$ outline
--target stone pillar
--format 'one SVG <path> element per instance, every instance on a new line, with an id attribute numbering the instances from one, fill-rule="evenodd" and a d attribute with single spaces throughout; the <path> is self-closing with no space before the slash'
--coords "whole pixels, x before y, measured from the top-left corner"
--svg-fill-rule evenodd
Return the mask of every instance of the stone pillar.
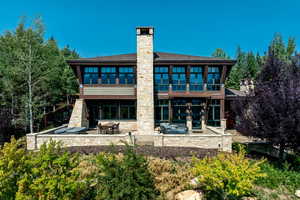
<path id="1" fill-rule="evenodd" d="M 154 31 L 152 27 L 137 27 L 137 87 L 137 126 L 138 134 L 154 134 L 154 88 L 153 67 L 153 35 Z"/>
<path id="2" fill-rule="evenodd" d="M 186 120 L 186 125 L 188 129 L 188 132 L 191 133 L 192 133 L 192 120 L 191 116 L 188 116 Z"/>
<path id="3" fill-rule="evenodd" d="M 84 100 L 85 99 L 76 99 L 75 105 L 74 105 L 71 117 L 69 122 L 68 127 L 84 127 L 88 128 L 89 126 L 89 122 L 87 118 L 87 109 L 86 104 Z"/>
<path id="4" fill-rule="evenodd" d="M 205 118 L 204 113 L 201 118 L 201 128 L 204 132 L 206 129 Z"/>
<path id="5" fill-rule="evenodd" d="M 225 119 L 221 119 L 221 128 L 224 130 L 226 130 L 227 122 L 227 120 Z"/>

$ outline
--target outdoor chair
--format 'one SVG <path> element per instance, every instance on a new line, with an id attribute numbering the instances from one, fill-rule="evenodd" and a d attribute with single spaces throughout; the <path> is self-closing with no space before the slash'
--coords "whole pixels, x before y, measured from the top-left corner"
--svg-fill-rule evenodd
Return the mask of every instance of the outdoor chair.
<path id="1" fill-rule="evenodd" d="M 115 134 L 119 134 L 120 130 L 119 132 L 119 124 L 121 123 L 116 123 L 118 124 L 114 124 L 112 127 L 112 133 Z"/>
<path id="2" fill-rule="evenodd" d="M 188 129 L 185 124 L 175 124 L 165 123 L 161 123 L 160 126 L 160 132 L 166 134 L 186 134 L 188 133 Z"/>

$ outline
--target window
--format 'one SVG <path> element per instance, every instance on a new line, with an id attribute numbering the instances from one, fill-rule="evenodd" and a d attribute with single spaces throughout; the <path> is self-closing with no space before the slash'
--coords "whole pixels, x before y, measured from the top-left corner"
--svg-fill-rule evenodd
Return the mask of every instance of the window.
<path id="1" fill-rule="evenodd" d="M 165 122 L 169 121 L 169 109 L 168 100 L 157 100 L 155 103 L 155 121 L 159 122 L 157 123 Z"/>
<path id="2" fill-rule="evenodd" d="M 118 107 L 119 107 L 118 103 L 110 103 L 108 104 L 103 104 L 102 106 L 102 110 L 103 116 L 102 114 L 102 119 L 118 119 Z"/>
<path id="3" fill-rule="evenodd" d="M 155 73 L 154 77 L 155 81 L 155 91 L 168 91 L 169 87 L 169 71 L 168 67 L 155 67 Z"/>
<path id="4" fill-rule="evenodd" d="M 104 84 L 116 84 L 116 67 L 101 67 L 101 83 Z"/>
<path id="5" fill-rule="evenodd" d="M 172 76 L 172 90 L 175 91 L 185 91 L 186 89 L 186 75 L 185 71 L 186 73 L 185 67 L 173 67 Z"/>
<path id="6" fill-rule="evenodd" d="M 83 79 L 84 84 L 97 84 L 98 82 L 99 75 L 98 72 L 98 67 L 85 67 L 84 70 L 84 75 Z"/>
<path id="7" fill-rule="evenodd" d="M 207 90 L 220 90 L 220 68 L 218 67 L 209 67 L 208 69 L 207 86 Z"/>
<path id="8" fill-rule="evenodd" d="M 119 83 L 122 84 L 134 84 L 134 71 L 133 67 L 120 67 L 119 70 Z"/>
<path id="9" fill-rule="evenodd" d="M 203 68 L 201 67 L 191 67 L 190 70 L 190 90 L 193 91 L 199 91 L 203 90 Z"/>
<path id="10" fill-rule="evenodd" d="M 136 119 L 136 109 L 135 102 L 131 101 L 127 101 L 129 102 L 120 102 L 120 119 Z"/>
<path id="11" fill-rule="evenodd" d="M 102 114 L 101 119 L 123 120 L 134 119 L 136 119 L 136 106 L 135 101 L 113 101 L 111 102 L 102 102 L 100 103 L 102 111 Z"/>
<path id="12" fill-rule="evenodd" d="M 220 100 L 211 100 L 210 105 L 209 103 L 208 114 L 208 119 L 207 124 L 211 126 L 220 126 Z"/>
<path id="13" fill-rule="evenodd" d="M 172 99 L 173 117 L 173 122 L 176 123 L 186 123 L 187 111 L 186 113 L 187 105 L 187 101 L 184 99 L 174 99 L 173 101 Z"/>

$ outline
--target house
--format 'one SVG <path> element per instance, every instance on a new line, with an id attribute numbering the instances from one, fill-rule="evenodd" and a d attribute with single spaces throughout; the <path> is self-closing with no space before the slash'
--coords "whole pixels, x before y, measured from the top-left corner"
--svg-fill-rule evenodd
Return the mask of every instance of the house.
<path id="1" fill-rule="evenodd" d="M 225 89 L 224 84 L 226 79 L 236 60 L 159 52 L 153 51 L 154 27 L 136 27 L 137 53 L 87 58 L 80 58 L 67 61 L 75 73 L 79 83 L 79 97 L 75 103 L 68 127 L 84 127 L 95 128 L 98 123 L 113 122 L 120 123 L 121 134 L 115 135 L 107 135 L 99 134 L 95 131 L 91 134 L 71 134 L 65 135 L 53 134 L 53 130 L 35 134 L 27 134 L 27 141 L 28 149 L 38 149 L 41 144 L 51 139 L 61 141 L 68 146 L 77 146 L 119 144 L 121 139 L 133 144 L 140 142 L 149 142 L 155 146 L 172 146 L 193 147 L 209 149 L 218 149 L 224 151 L 231 151 L 232 136 L 224 131 L 226 127 L 226 120 L 229 104 L 238 94 L 233 90 Z M 189 134 L 160 134 L 158 130 L 159 124 L 167 122 L 185 124 L 189 129 Z"/>
<path id="2" fill-rule="evenodd" d="M 225 80 L 229 73 L 231 68 L 235 64 L 235 60 L 159 52 L 154 52 L 153 47 L 154 27 L 136 27 L 137 47 L 137 53 L 68 60 L 68 64 L 72 67 L 78 79 L 80 87 L 80 98 L 76 104 L 69 126 L 74 127 L 78 126 L 91 127 L 95 127 L 98 122 L 111 120 L 120 122 L 121 128 L 136 131 L 136 134 L 153 134 L 155 127 L 163 122 L 184 123 L 191 121 L 191 129 L 203 129 L 206 125 L 211 126 L 222 127 L 226 127 L 225 110 L 225 104 L 226 98 L 224 84 Z"/>

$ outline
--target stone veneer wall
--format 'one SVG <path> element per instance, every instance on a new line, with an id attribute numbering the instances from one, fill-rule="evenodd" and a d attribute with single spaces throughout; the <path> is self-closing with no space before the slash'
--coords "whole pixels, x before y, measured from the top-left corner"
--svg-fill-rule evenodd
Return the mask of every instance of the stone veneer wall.
<path id="1" fill-rule="evenodd" d="M 193 147 L 207 149 L 218 149 L 221 151 L 231 152 L 232 142 L 232 134 L 212 135 L 214 134 L 207 135 L 201 134 L 173 135 L 169 134 L 141 135 L 133 135 L 125 134 L 111 135 L 89 134 L 52 134 L 55 130 L 62 127 L 57 128 L 45 131 L 39 133 L 27 134 L 27 150 L 35 150 L 39 149 L 42 144 L 53 140 L 62 142 L 64 146 L 68 147 L 73 146 L 94 146 L 109 145 L 113 144 L 118 145 L 124 145 L 124 141 L 131 145 L 135 145 L 137 141 L 142 140 L 146 137 L 150 137 L 148 143 L 151 139 L 153 141 L 152 145 L 160 147 L 168 146 L 177 147 Z M 139 142 L 145 142 L 144 140 Z"/>
<path id="2" fill-rule="evenodd" d="M 154 90 L 153 86 L 154 82 L 153 77 L 153 30 L 151 27 L 148 34 L 142 35 L 139 28 L 137 28 L 137 126 L 138 134 L 143 134 L 145 135 L 154 133 Z"/>
<path id="3" fill-rule="evenodd" d="M 218 149 L 221 151 L 231 152 L 232 139 L 232 135 L 231 134 L 219 135 L 208 135 L 200 134 L 178 135 L 173 135 L 169 134 L 167 135 L 160 134 L 162 135 L 158 135 L 154 136 L 154 146 L 163 146 L 184 147 L 193 147 L 207 149 Z"/>
<path id="4" fill-rule="evenodd" d="M 87 107 L 85 102 L 84 99 L 76 99 L 76 100 L 72 113 L 69 123 L 68 127 L 89 127 L 89 121 L 87 119 Z"/>

